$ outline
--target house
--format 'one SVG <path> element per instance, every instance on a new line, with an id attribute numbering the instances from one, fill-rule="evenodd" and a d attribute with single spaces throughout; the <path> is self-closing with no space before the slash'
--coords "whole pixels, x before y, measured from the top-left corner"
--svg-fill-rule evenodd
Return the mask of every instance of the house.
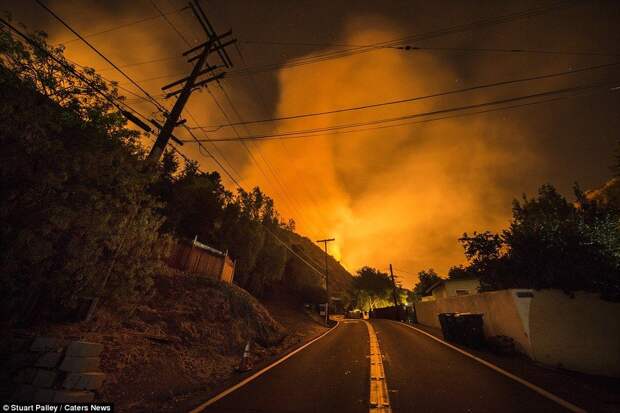
<path id="1" fill-rule="evenodd" d="M 432 285 L 424 292 L 424 296 L 422 296 L 422 301 L 432 301 L 441 298 L 445 298 L 464 295 L 477 294 L 480 286 L 480 283 L 478 279 L 474 277 L 469 278 L 449 279 L 443 279 L 438 281 Z"/>

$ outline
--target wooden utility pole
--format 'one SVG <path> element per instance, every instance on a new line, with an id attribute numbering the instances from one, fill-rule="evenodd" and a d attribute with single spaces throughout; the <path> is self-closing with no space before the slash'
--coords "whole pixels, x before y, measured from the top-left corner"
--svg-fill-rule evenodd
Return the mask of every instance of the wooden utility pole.
<path id="1" fill-rule="evenodd" d="M 179 119 L 184 108 L 193 90 L 203 86 L 210 82 L 222 79 L 226 73 L 215 74 L 203 80 L 197 81 L 199 76 L 206 73 L 213 74 L 214 70 L 222 66 L 205 66 L 210 53 L 217 52 L 226 68 L 232 67 L 232 63 L 225 51 L 225 47 L 236 42 L 236 38 L 221 42 L 233 33 L 229 31 L 220 35 L 216 34 L 199 5 L 190 3 L 191 8 L 207 35 L 207 41 L 183 53 L 184 56 L 199 52 L 188 60 L 188 62 L 196 61 L 192 71 L 189 76 L 171 83 L 161 88 L 165 90 L 183 84 L 182 89 L 166 94 L 165 99 L 179 95 L 171 111 L 167 114 L 165 122 L 161 128 L 157 139 L 148 156 L 149 161 L 155 162 L 159 160 L 171 138 L 175 139 L 172 135 L 173 129 L 186 121 Z"/>
<path id="2" fill-rule="evenodd" d="M 393 297 L 395 309 L 397 316 L 400 321 L 400 307 L 398 301 L 397 289 L 393 272 L 392 264 L 389 264 L 390 274 L 392 282 L 393 292 Z"/>
<path id="3" fill-rule="evenodd" d="M 329 288 L 328 273 L 328 245 L 327 247 L 328 242 L 335 241 L 335 237 L 330 239 L 316 240 L 317 243 L 324 243 L 325 261 L 325 280 L 327 299 L 325 305 L 325 324 L 328 325 L 329 315 L 330 292 Z"/>

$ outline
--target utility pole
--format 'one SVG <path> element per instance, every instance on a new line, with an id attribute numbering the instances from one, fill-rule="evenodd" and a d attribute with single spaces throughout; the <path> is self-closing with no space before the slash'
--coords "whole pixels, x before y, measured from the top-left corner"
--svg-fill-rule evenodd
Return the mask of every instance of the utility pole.
<path id="1" fill-rule="evenodd" d="M 393 272 L 392 264 L 389 264 L 390 274 L 392 282 L 393 292 L 393 297 L 395 308 L 396 313 L 399 320 L 400 322 L 400 307 L 398 303 L 397 294 L 397 289 Z"/>
<path id="2" fill-rule="evenodd" d="M 329 288 L 328 273 L 328 242 L 336 241 L 334 238 L 318 240 L 315 242 L 324 244 L 325 260 L 325 280 L 327 299 L 325 306 L 325 325 L 328 325 L 329 315 L 330 292 Z"/>
<path id="3" fill-rule="evenodd" d="M 190 7 L 207 35 L 207 41 L 184 52 L 183 57 L 199 52 L 187 61 L 196 62 L 189 76 L 171 83 L 161 88 L 164 91 L 178 85 L 184 84 L 182 88 L 176 91 L 168 93 L 165 97 L 166 99 L 176 95 L 179 95 L 171 111 L 167 115 L 164 125 L 160 128 L 160 132 L 154 145 L 149 153 L 148 160 L 154 162 L 158 161 L 170 139 L 177 140 L 172 134 L 175 127 L 183 124 L 186 120 L 178 120 L 193 90 L 201 87 L 212 81 L 218 81 L 225 76 L 225 72 L 213 75 L 197 82 L 199 76 L 206 73 L 213 74 L 214 70 L 220 67 L 232 68 L 232 63 L 224 48 L 236 42 L 236 38 L 221 42 L 232 35 L 232 30 L 222 34 L 215 33 L 203 10 L 198 3 L 194 4 L 190 3 Z M 211 52 L 217 52 L 223 64 L 222 66 L 211 66 L 205 63 Z"/>

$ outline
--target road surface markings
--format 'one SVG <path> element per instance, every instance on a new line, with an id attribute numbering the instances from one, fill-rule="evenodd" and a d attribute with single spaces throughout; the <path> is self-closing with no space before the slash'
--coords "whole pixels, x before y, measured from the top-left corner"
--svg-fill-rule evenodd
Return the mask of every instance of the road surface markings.
<path id="1" fill-rule="evenodd" d="M 336 325 L 317 337 L 279 359 L 238 383 L 216 395 L 189 412 L 190 413 L 197 413 L 201 412 L 211 405 L 233 392 L 249 383 L 286 360 L 327 335 L 334 330 L 341 324 L 338 320 Z"/>
<path id="2" fill-rule="evenodd" d="M 587 413 L 587 411 L 553 394 L 548 391 L 513 374 L 464 350 L 436 337 L 433 335 L 422 330 L 405 323 L 399 322 L 402 324 L 437 341 L 470 358 L 523 385 L 544 397 L 558 404 L 575 413 Z"/>
<path id="3" fill-rule="evenodd" d="M 368 330 L 370 346 L 370 393 L 369 402 L 370 406 L 369 413 L 391 413 L 388 390 L 383 364 L 382 356 L 378 340 L 373 326 L 368 321 L 364 320 Z"/>

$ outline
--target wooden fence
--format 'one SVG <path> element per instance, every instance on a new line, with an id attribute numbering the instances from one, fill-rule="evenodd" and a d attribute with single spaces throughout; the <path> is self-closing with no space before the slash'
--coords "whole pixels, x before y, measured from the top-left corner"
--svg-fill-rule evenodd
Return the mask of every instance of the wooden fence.
<path id="1" fill-rule="evenodd" d="M 166 261 L 167 265 L 171 267 L 192 273 L 206 276 L 230 283 L 232 282 L 234 276 L 235 264 L 227 254 L 217 250 L 199 242 L 195 238 L 194 242 L 177 241 L 171 248 Z"/>

